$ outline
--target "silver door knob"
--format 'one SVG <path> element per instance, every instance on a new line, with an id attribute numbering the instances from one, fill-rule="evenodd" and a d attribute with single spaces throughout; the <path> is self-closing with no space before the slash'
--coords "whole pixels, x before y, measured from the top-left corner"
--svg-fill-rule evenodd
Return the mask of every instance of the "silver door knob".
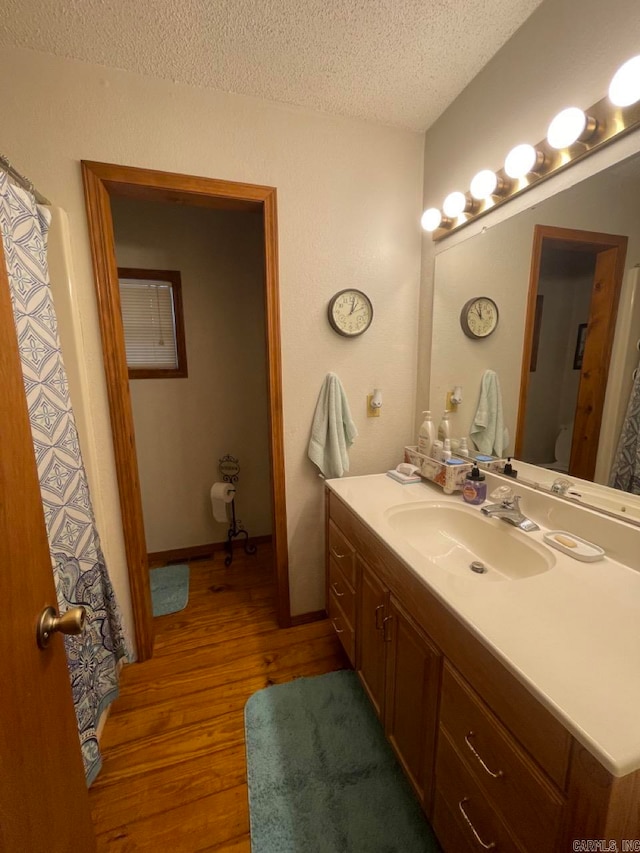
<path id="1" fill-rule="evenodd" d="M 71 635 L 79 635 L 84 629 L 86 621 L 86 611 L 84 607 L 78 607 L 72 608 L 59 617 L 54 607 L 46 607 L 39 618 L 37 629 L 37 640 L 38 646 L 42 649 L 47 648 L 52 633 L 61 633 Z"/>

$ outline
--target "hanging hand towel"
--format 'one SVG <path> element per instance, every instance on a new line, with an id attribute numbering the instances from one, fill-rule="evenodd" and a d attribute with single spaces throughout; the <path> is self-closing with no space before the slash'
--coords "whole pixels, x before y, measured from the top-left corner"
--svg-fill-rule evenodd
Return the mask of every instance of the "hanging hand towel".
<path id="1" fill-rule="evenodd" d="M 357 430 L 351 418 L 348 402 L 340 380 L 334 373 L 328 373 L 323 383 L 316 406 L 308 452 L 308 456 L 317 466 L 326 478 L 340 477 L 349 470 L 348 450 L 357 435 Z"/>
<path id="2" fill-rule="evenodd" d="M 508 431 L 504 426 L 502 400 L 499 378 L 496 372 L 488 369 L 483 375 L 479 403 L 469 434 L 476 447 L 481 453 L 501 457 L 507 448 L 509 438 Z"/>

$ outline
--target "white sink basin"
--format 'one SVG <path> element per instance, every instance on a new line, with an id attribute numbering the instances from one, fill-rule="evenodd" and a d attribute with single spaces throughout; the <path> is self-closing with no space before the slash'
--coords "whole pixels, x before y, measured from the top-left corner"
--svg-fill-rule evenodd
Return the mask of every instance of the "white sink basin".
<path id="1" fill-rule="evenodd" d="M 414 548 L 439 566 L 458 575 L 477 578 L 482 582 L 524 579 L 545 572 L 554 566 L 555 558 L 550 549 L 526 538 L 529 534 L 520 531 L 501 520 L 483 516 L 478 509 L 450 504 L 425 502 L 392 507 L 385 511 L 385 517 L 391 528 L 400 535 Z M 477 574 L 470 567 L 472 562 L 480 562 L 487 571 Z"/>

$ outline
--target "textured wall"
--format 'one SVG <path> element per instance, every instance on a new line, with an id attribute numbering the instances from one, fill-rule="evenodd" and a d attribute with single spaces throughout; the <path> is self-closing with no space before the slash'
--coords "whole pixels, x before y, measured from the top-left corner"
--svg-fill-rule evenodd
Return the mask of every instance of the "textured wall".
<path id="1" fill-rule="evenodd" d="M 225 541 L 227 525 L 213 520 L 209 493 L 213 482 L 220 479 L 217 462 L 227 452 L 240 458 L 241 472 L 237 505 L 238 515 L 252 536 L 271 533 L 264 291 L 264 247 L 262 218 L 259 214 L 191 208 L 116 198 L 112 201 L 118 265 L 125 267 L 178 270 L 181 274 L 188 370 L 187 379 L 135 379 L 130 381 L 147 548 L 151 552 Z"/>
<path id="2" fill-rule="evenodd" d="M 89 159 L 275 186 L 278 192 L 285 452 L 292 612 L 299 613 L 323 607 L 323 486 L 306 455 L 311 420 L 321 382 L 329 370 L 342 378 L 360 434 L 351 454 L 352 474 L 383 471 L 398 460 L 403 445 L 412 439 L 415 404 L 420 247 L 419 218 L 422 202 L 423 136 L 416 133 L 152 79 L 23 50 L 3 50 L 0 60 L 3 112 L 3 149 L 46 195 L 68 212 L 76 278 L 76 305 L 87 380 L 75 398 L 86 410 L 85 452 L 93 457 L 90 469 L 100 531 L 114 581 L 129 620 L 128 593 L 113 456 L 79 161 Z M 326 322 L 326 304 L 333 293 L 349 285 L 364 289 L 374 302 L 375 320 L 369 332 L 356 340 L 339 339 Z M 365 420 L 365 397 L 375 386 L 384 389 L 385 403 L 380 419 Z"/>

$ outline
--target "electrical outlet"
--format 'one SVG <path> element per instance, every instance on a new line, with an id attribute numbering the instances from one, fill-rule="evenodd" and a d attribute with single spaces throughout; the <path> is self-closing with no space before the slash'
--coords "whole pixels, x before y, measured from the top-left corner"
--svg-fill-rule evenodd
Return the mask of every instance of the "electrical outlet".
<path id="1" fill-rule="evenodd" d="M 458 407 L 456 403 L 452 402 L 453 391 L 448 391 L 446 395 L 446 399 L 445 408 L 446 411 L 451 411 L 456 412 Z"/>
<path id="2" fill-rule="evenodd" d="M 373 395 L 367 395 L 367 417 L 371 418 L 376 417 L 380 417 L 380 413 L 381 409 L 379 408 L 371 408 L 371 402 L 373 398 Z"/>

